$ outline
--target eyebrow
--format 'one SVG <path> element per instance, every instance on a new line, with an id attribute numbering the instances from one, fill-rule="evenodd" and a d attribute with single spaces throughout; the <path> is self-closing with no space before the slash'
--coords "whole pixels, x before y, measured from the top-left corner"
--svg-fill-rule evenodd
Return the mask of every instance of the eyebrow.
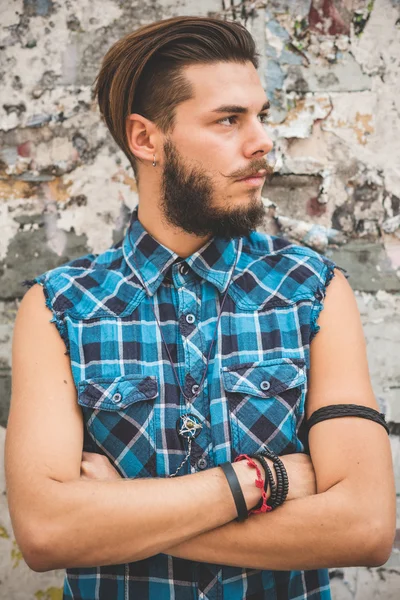
<path id="1" fill-rule="evenodd" d="M 246 114 L 249 112 L 248 108 L 243 106 L 237 105 L 222 105 L 217 108 L 212 110 L 211 112 L 222 113 L 235 113 Z M 266 101 L 263 105 L 260 112 L 264 111 L 270 108 L 270 102 Z"/>

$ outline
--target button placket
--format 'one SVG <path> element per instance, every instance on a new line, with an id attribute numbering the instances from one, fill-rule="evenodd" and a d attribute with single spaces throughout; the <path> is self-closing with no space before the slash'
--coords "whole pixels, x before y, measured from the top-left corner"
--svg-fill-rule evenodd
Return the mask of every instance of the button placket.
<path id="1" fill-rule="evenodd" d="M 193 272 L 189 269 L 189 273 L 183 279 L 178 269 L 178 274 L 180 281 L 185 280 L 185 286 L 180 286 L 178 290 L 179 306 L 179 328 L 182 336 L 185 368 L 187 372 L 183 389 L 186 396 L 185 403 L 185 409 L 205 419 L 207 414 L 207 408 L 205 400 L 207 396 L 207 377 L 203 382 L 200 391 L 200 385 L 204 374 L 205 360 L 200 359 L 199 350 L 203 353 L 205 359 L 207 358 L 205 353 L 208 348 L 205 343 L 204 337 L 200 332 L 203 317 L 201 299 L 202 289 L 199 283 L 192 279 Z M 202 433 L 193 441 L 189 465 L 190 472 L 195 472 L 209 467 L 209 461 L 203 466 L 203 461 L 198 466 L 198 461 L 202 458 L 211 441 L 209 429 L 203 425 Z M 191 283 L 185 287 L 190 278 Z M 190 335 L 190 343 L 186 340 Z"/>

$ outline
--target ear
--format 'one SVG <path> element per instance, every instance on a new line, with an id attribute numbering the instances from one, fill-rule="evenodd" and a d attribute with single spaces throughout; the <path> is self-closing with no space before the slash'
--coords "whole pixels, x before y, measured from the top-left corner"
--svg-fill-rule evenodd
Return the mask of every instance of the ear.
<path id="1" fill-rule="evenodd" d="M 153 161 L 153 156 L 157 154 L 158 146 L 158 138 L 157 129 L 153 122 L 149 120 L 137 113 L 133 113 L 127 117 L 126 122 L 127 140 L 131 151 L 136 158 L 146 161 Z"/>

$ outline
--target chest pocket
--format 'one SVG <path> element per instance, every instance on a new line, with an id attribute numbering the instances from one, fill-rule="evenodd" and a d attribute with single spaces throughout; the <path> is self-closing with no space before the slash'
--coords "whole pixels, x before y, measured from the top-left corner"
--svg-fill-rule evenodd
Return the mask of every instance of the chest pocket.
<path id="1" fill-rule="evenodd" d="M 155 445 L 154 418 L 154 405 L 155 399 L 158 395 L 158 382 L 156 376 L 130 375 L 125 376 L 87 379 L 78 383 L 78 403 L 82 408 L 86 429 L 97 447 L 94 451 L 106 454 L 122 476 L 131 478 L 136 477 L 151 477 L 155 475 L 156 450 Z"/>
<path id="2" fill-rule="evenodd" d="M 230 424 L 232 451 L 232 461 L 240 453 L 256 453 L 264 444 L 277 454 L 291 453 L 295 451 L 295 440 L 297 412 L 301 397 L 305 390 L 306 376 L 306 368 L 304 359 L 279 358 L 249 363 L 245 363 L 229 367 L 222 367 L 221 372 L 223 385 L 225 390 Z"/>

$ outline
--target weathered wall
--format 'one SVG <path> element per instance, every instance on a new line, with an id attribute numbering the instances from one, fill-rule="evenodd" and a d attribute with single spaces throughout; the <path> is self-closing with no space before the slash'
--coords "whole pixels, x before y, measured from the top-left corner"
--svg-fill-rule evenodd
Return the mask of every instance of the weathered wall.
<path id="1" fill-rule="evenodd" d="M 256 39 L 262 57 L 260 72 L 272 104 L 270 129 L 274 140 L 278 168 L 276 178 L 263 191 L 269 211 L 265 229 L 308 245 L 332 257 L 350 272 L 350 281 L 358 300 L 366 337 L 371 376 L 376 396 L 390 424 L 399 503 L 400 499 L 400 370 L 398 357 L 400 349 L 400 156 L 399 116 L 400 8 L 398 0 L 277 0 L 266 2 L 163 0 L 148 2 L 118 0 L 54 2 L 50 0 L 0 0 L 1 23 L 0 106 L 0 445 L 3 449 L 10 394 L 11 343 L 13 324 L 19 301 L 25 292 L 20 282 L 89 251 L 100 252 L 122 237 L 132 208 L 137 204 L 136 186 L 129 164 L 104 127 L 91 97 L 91 87 L 103 56 L 111 43 L 142 24 L 180 14 L 225 14 L 229 18 L 243 18 Z M 2 460 L 0 470 L 0 598 L 50 600 L 61 599 L 63 571 L 36 574 L 25 565 L 14 538 L 7 509 Z M 334 600 L 371 600 L 378 595 L 388 600 L 397 598 L 400 581 L 400 530 L 390 560 L 381 568 L 330 569 Z"/>

